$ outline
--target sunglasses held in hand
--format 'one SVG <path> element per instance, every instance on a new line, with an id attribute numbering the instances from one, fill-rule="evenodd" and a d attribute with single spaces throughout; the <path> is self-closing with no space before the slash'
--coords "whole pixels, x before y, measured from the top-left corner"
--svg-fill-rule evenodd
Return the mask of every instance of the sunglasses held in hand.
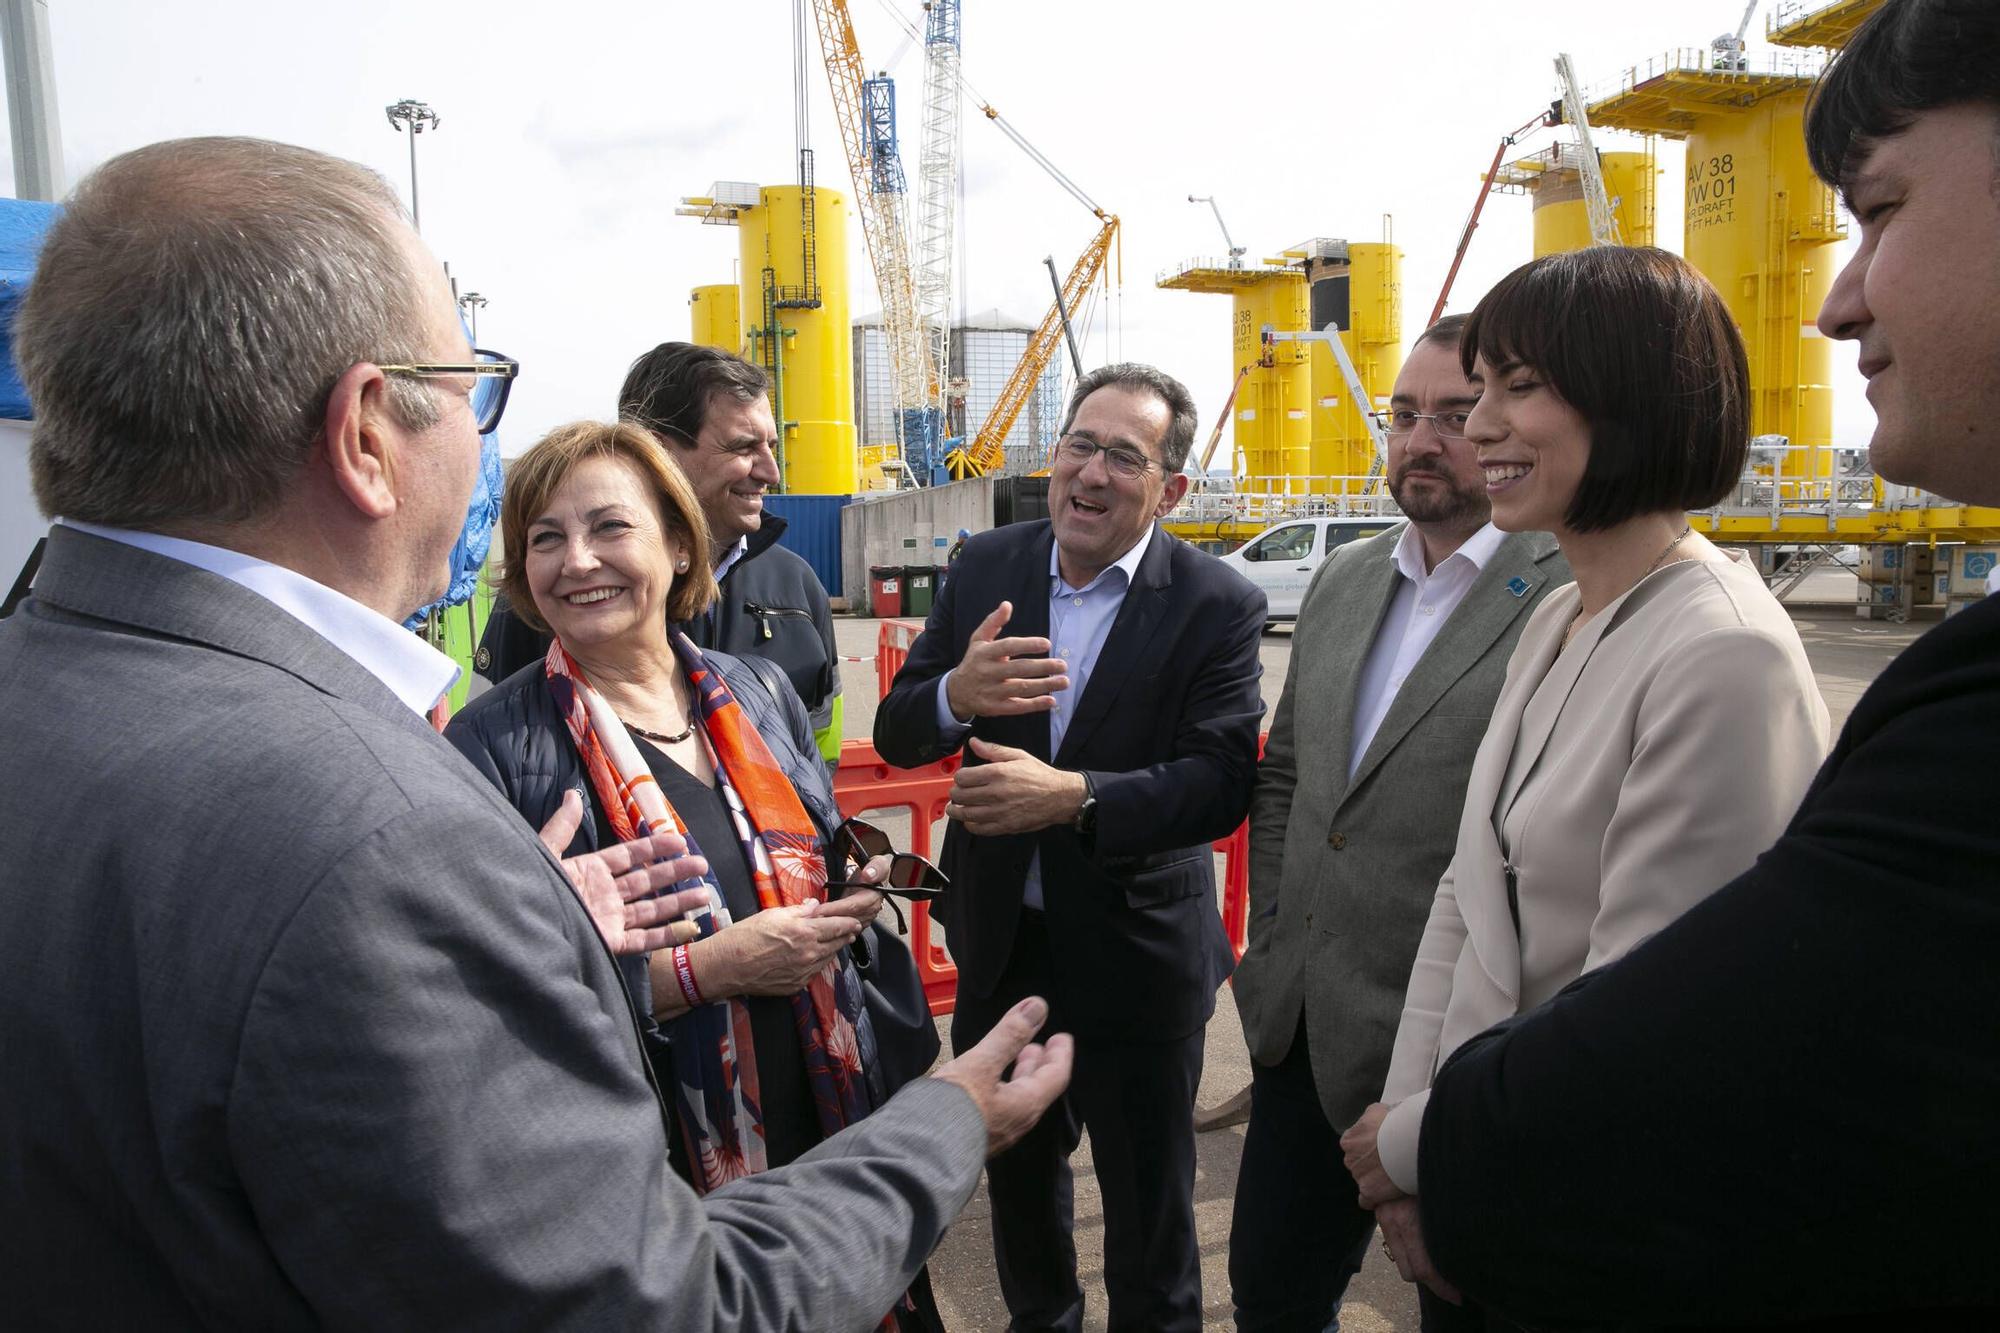
<path id="1" fill-rule="evenodd" d="M 897 895 L 915 901 L 929 901 L 938 897 L 949 887 L 949 879 L 929 860 L 910 852 L 896 852 L 887 833 L 865 821 L 851 817 L 834 832 L 833 849 L 836 856 L 859 867 L 878 856 L 891 856 L 890 871 L 882 881 L 873 883 L 859 880 L 829 880 L 827 888 L 832 896 L 839 897 L 837 890 L 872 889 Z"/>

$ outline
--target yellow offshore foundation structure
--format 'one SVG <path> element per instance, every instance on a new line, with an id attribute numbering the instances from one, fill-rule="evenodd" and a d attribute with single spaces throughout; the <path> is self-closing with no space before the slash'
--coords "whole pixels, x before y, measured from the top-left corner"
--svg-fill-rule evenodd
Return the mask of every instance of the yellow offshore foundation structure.
<path id="1" fill-rule="evenodd" d="M 1259 497 L 1250 512 L 1285 509 L 1314 497 L 1359 495 L 1370 487 L 1376 452 L 1364 415 L 1382 404 L 1401 366 L 1400 254 L 1391 242 L 1357 243 L 1318 237 L 1261 262 L 1195 260 L 1158 276 L 1160 288 L 1231 297 L 1230 364 L 1224 384 L 1237 386 L 1229 407 L 1236 452 L 1236 494 Z M 1333 353 L 1323 342 L 1267 340 L 1266 333 L 1299 333 L 1335 323 L 1365 391 L 1359 400 L 1350 389 Z M 1183 535 L 1211 538 L 1249 535 L 1262 525 L 1253 518 L 1209 523 L 1196 519 L 1167 525 Z"/>
<path id="2" fill-rule="evenodd" d="M 1616 90 L 1589 103 L 1591 126 L 1659 135 L 1687 142 L 1684 256 L 1715 284 L 1745 340 L 1750 372 L 1753 461 L 1781 504 L 1819 501 L 1837 470 L 1832 443 L 1831 348 L 1815 324 L 1837 269 L 1832 245 L 1845 237 L 1832 190 L 1814 176 L 1805 151 L 1802 116 L 1814 78 L 1807 72 L 1753 71 L 1715 60 L 1706 50 L 1679 50 L 1626 72 Z"/>
<path id="3" fill-rule="evenodd" d="M 699 345 L 716 347 L 740 354 L 744 352 L 742 329 L 741 292 L 737 284 L 717 284 L 695 287 L 690 294 L 691 341 Z"/>
<path id="4" fill-rule="evenodd" d="M 737 352 L 764 367 L 771 379 L 773 410 L 779 426 L 782 490 L 789 493 L 850 495 L 859 490 L 846 255 L 846 208 L 840 192 L 806 186 L 760 186 L 744 182 L 716 182 L 709 195 L 683 198 L 676 213 L 710 224 L 738 227 L 741 283 L 695 288 L 690 298 L 693 340 Z M 736 294 L 734 321 L 724 313 L 731 292 Z"/>
<path id="5" fill-rule="evenodd" d="M 1495 192 L 1525 194 L 1532 200 L 1533 253 L 1535 258 L 1582 249 L 1594 244 L 1583 178 L 1575 157 L 1580 150 L 1573 143 L 1561 142 L 1503 165 L 1494 175 Z M 1643 246 L 1655 245 L 1658 168 L 1650 137 L 1643 150 L 1602 152 L 1599 161 L 1620 244 Z"/>

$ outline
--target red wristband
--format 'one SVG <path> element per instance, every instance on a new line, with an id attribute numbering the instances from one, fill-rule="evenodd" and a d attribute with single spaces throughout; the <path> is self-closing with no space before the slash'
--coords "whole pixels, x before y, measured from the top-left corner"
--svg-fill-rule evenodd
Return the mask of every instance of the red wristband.
<path id="1" fill-rule="evenodd" d="M 671 956 L 675 976 L 683 996 L 690 1007 L 697 1007 L 704 1003 L 695 980 L 687 945 L 680 945 L 673 948 Z"/>

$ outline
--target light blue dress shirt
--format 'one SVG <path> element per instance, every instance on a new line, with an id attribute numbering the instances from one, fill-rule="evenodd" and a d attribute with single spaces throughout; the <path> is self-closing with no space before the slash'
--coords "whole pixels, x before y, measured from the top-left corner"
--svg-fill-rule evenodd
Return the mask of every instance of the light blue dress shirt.
<path id="1" fill-rule="evenodd" d="M 1066 732 L 1155 529 L 1150 524 L 1137 542 L 1122 556 L 1080 589 L 1069 586 L 1061 575 L 1059 547 L 1052 545 L 1049 573 L 1050 595 L 1048 622 L 1052 656 L 1065 662 L 1070 687 L 1055 694 L 1056 708 L 1049 715 L 1051 759 L 1059 752 Z M 946 698 L 951 672 L 940 679 L 936 699 L 936 714 L 941 738 L 948 747 L 962 743 L 972 728 L 957 721 Z M 1024 879 L 1023 906 L 1043 911 L 1044 900 L 1038 852 L 1032 857 Z"/>

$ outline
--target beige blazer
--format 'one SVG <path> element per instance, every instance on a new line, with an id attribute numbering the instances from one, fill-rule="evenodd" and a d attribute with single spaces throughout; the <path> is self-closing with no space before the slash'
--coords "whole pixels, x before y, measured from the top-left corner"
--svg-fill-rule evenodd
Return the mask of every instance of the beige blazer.
<path id="1" fill-rule="evenodd" d="M 1748 867 L 1783 830 L 1827 751 L 1828 717 L 1795 628 L 1750 563 L 1734 553 L 1728 561 L 1680 562 L 1656 571 L 1581 627 L 1566 650 L 1561 635 L 1581 603 L 1574 584 L 1551 593 L 1523 631 L 1470 777 L 1455 854 L 1438 887 L 1408 986 L 1383 1098 L 1393 1107 L 1380 1132 L 1379 1150 L 1390 1177 L 1408 1193 L 1417 1193 L 1417 1137 L 1429 1085 L 1444 1059 L 1470 1036 L 1548 999 L 1578 976 L 1622 955 Z M 1518 885 L 1518 925 L 1506 885 L 1510 862 Z"/>

